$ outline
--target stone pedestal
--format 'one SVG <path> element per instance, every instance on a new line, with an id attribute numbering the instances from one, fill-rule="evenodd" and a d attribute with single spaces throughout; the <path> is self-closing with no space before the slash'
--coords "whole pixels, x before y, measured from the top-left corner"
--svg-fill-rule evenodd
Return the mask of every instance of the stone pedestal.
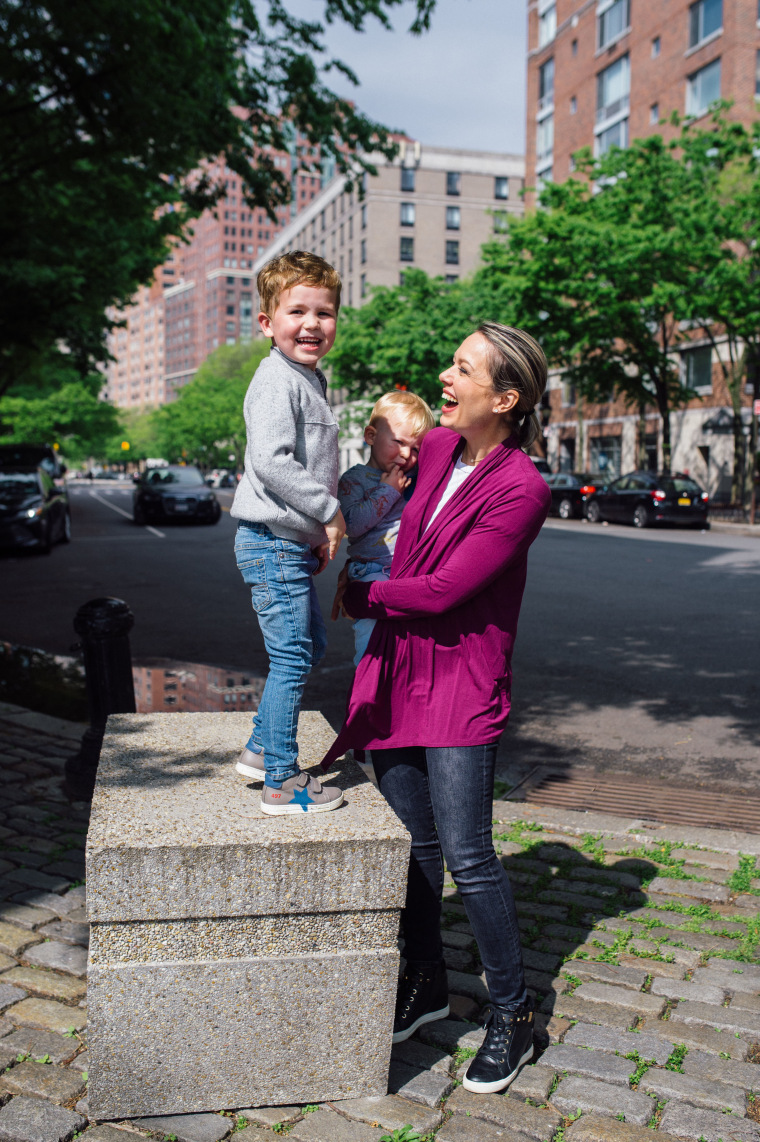
<path id="1" fill-rule="evenodd" d="M 398 917 L 405 895 L 410 836 L 354 761 L 341 760 L 328 779 L 344 788 L 345 804 L 334 812 L 270 818 L 260 810 L 260 789 L 235 773 L 233 764 L 250 731 L 249 714 L 119 714 L 110 718 L 98 772 L 87 845 L 87 897 L 91 931 L 88 983 L 89 1107 L 94 1118 L 105 1119 L 323 1101 L 386 1093 L 398 963 Z M 335 735 L 320 714 L 302 713 L 299 740 L 303 768 L 319 762 Z"/>

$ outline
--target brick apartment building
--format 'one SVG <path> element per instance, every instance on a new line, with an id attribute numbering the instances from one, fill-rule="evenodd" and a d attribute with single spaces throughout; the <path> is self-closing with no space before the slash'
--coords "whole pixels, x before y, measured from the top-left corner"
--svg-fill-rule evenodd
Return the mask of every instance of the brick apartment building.
<path id="1" fill-rule="evenodd" d="M 264 678 L 203 664 L 180 662 L 164 659 L 156 659 L 133 665 L 133 677 L 137 712 L 144 713 L 173 711 L 188 712 L 207 712 L 256 711 L 263 692 Z"/>
<path id="2" fill-rule="evenodd" d="M 256 273 L 268 258 L 291 249 L 306 249 L 321 255 L 337 267 L 343 280 L 343 303 L 360 307 L 370 285 L 396 286 L 405 269 L 415 267 L 450 281 L 471 273 L 478 264 L 481 246 L 502 226 L 508 214 L 523 212 L 524 161 L 521 156 L 429 146 L 407 139 L 400 141 L 400 154 L 392 161 L 373 155 L 377 176 L 365 176 L 363 198 L 345 190 L 345 179 L 336 176 L 278 236 L 253 267 Z"/>
<path id="3" fill-rule="evenodd" d="M 760 92 L 760 3 L 756 0 L 568 0 L 528 0 L 528 29 L 526 185 L 530 188 L 549 180 L 562 181 L 572 175 L 572 153 L 587 145 L 599 156 L 614 145 L 625 147 L 634 138 L 673 130 L 659 123 L 674 110 L 699 120 L 717 98 L 733 99 L 732 116 L 749 125 L 758 115 Z M 618 400 L 609 405 L 579 407 L 574 394 L 558 375 L 550 379 L 550 416 L 546 439 L 548 460 L 561 470 L 603 470 L 617 474 L 635 469 L 643 445 L 651 468 L 663 463 L 659 418 L 651 409 L 643 422 Z M 733 461 L 733 439 L 726 427 L 730 408 L 717 357 L 706 342 L 695 340 L 681 346 L 677 359 L 681 371 L 701 396 L 671 418 L 674 470 L 688 470 L 717 499 L 729 497 Z M 747 423 L 750 415 L 749 388 L 745 396 Z"/>
<path id="4" fill-rule="evenodd" d="M 175 400 L 177 391 L 192 378 L 200 363 L 219 345 L 253 337 L 252 269 L 256 259 L 299 212 L 318 194 L 325 175 L 302 171 L 296 144 L 291 152 L 278 153 L 274 160 L 291 182 L 292 201 L 278 210 L 275 224 L 262 209 L 251 210 L 244 200 L 240 178 L 219 162 L 212 167 L 214 176 L 226 182 L 226 195 L 218 204 L 216 212 L 206 211 L 193 225 L 189 243 L 181 243 L 157 272 L 152 286 L 139 289 L 132 306 L 116 316 L 126 323 L 109 334 L 108 347 L 114 359 L 107 367 L 104 396 L 120 407 L 152 407 Z"/>

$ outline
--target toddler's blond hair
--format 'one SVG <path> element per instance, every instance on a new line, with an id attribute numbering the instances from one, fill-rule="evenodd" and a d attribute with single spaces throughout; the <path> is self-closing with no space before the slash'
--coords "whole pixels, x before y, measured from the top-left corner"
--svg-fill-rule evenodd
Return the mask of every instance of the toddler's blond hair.
<path id="1" fill-rule="evenodd" d="M 409 423 L 414 435 L 419 435 L 435 427 L 435 421 L 432 411 L 424 400 L 416 394 L 403 390 L 395 390 L 381 396 L 373 407 L 368 424 L 373 425 L 377 420 L 385 417 L 392 410 L 400 412 Z"/>

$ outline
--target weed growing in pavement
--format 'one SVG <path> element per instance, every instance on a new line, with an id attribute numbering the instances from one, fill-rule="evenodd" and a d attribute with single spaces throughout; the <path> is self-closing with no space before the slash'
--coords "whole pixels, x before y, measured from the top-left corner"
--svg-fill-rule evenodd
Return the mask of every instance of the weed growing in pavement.
<path id="1" fill-rule="evenodd" d="M 379 1142 L 424 1142 L 423 1137 L 410 1125 L 408 1124 L 400 1128 L 394 1129 L 391 1133 L 387 1133 L 381 1136 Z"/>
<path id="2" fill-rule="evenodd" d="M 567 973 L 563 973 L 563 978 L 566 979 L 569 985 L 563 993 L 566 996 L 572 995 L 577 988 L 581 986 L 582 980 L 573 974 Z"/>
<path id="3" fill-rule="evenodd" d="M 477 1053 L 475 1049 L 465 1047 L 461 1047 L 456 1049 L 453 1055 L 454 1068 L 457 1069 L 466 1061 L 474 1057 Z"/>
<path id="4" fill-rule="evenodd" d="M 582 843 L 579 847 L 579 851 L 592 854 L 594 863 L 600 865 L 604 865 L 605 851 L 602 841 L 602 834 L 584 833 L 582 839 Z"/>
<path id="5" fill-rule="evenodd" d="M 522 834 L 525 832 L 543 832 L 543 827 L 534 822 L 520 820 L 512 822 L 507 831 L 502 833 L 494 833 L 494 840 L 523 845 L 527 843 L 523 841 Z"/>
<path id="6" fill-rule="evenodd" d="M 681 1043 L 674 1044 L 673 1050 L 666 1061 L 665 1068 L 671 1071 L 679 1073 L 683 1073 L 683 1062 L 689 1050 L 685 1044 Z"/>
<path id="7" fill-rule="evenodd" d="M 655 1130 L 658 1128 L 667 1100 L 661 1100 L 656 1103 L 654 1111 L 650 1119 L 646 1124 L 648 1128 Z"/>
<path id="8" fill-rule="evenodd" d="M 760 872 L 757 868 L 756 857 L 751 855 L 739 854 L 739 861 L 737 869 L 733 872 L 726 882 L 727 887 L 734 893 L 748 893 L 760 896 L 760 890 L 752 888 L 752 880 L 760 877 Z"/>
<path id="9" fill-rule="evenodd" d="M 581 1118 L 583 1112 L 579 1107 L 575 1113 L 569 1115 L 564 1119 L 562 1124 L 553 1137 L 552 1142 L 566 1142 L 565 1130 L 574 1122 Z"/>
<path id="10" fill-rule="evenodd" d="M 648 1060 L 641 1057 L 637 1051 L 633 1051 L 626 1054 L 625 1058 L 636 1063 L 636 1068 L 629 1077 L 629 1084 L 632 1089 L 636 1090 L 641 1079 L 651 1067 L 656 1066 L 656 1061 L 652 1059 Z"/>

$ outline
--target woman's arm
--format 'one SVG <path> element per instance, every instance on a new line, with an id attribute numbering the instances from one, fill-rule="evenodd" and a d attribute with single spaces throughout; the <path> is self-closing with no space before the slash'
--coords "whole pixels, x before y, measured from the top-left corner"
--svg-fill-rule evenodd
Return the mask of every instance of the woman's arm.
<path id="1" fill-rule="evenodd" d="M 461 605 L 482 591 L 528 549 L 538 533 L 545 519 L 545 506 L 530 500 L 530 511 L 526 510 L 526 498 L 520 497 L 497 512 L 488 512 L 456 547 L 452 548 L 446 563 L 429 575 L 374 582 L 370 584 L 350 583 L 342 601 L 351 618 L 395 619 L 420 617 L 443 613 Z"/>

